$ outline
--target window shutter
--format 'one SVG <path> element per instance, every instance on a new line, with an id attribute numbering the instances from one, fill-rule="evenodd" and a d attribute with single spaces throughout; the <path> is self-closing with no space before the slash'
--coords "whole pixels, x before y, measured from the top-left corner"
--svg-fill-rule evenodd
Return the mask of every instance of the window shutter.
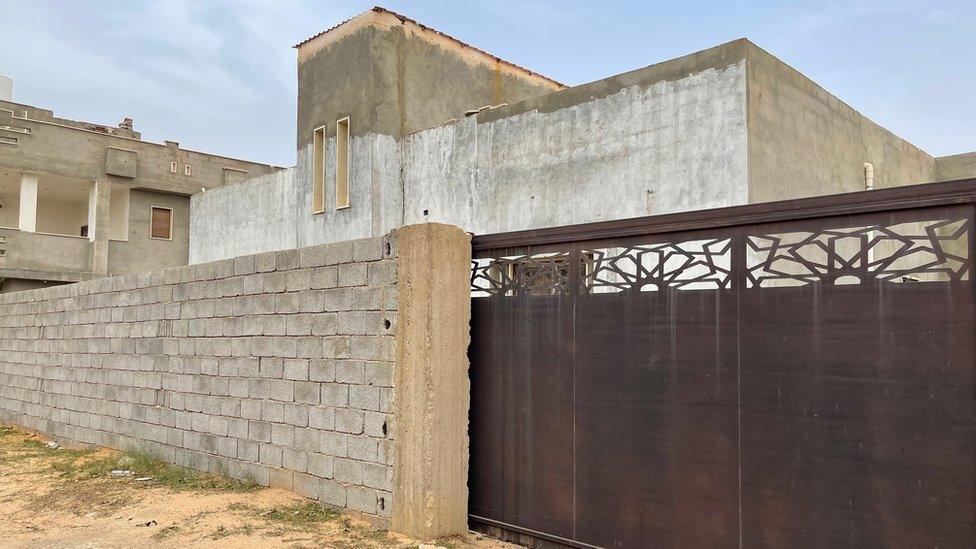
<path id="1" fill-rule="evenodd" d="M 167 239 L 171 238 L 172 224 L 172 211 L 168 209 L 153 207 L 151 214 L 151 237 L 159 239 Z"/>

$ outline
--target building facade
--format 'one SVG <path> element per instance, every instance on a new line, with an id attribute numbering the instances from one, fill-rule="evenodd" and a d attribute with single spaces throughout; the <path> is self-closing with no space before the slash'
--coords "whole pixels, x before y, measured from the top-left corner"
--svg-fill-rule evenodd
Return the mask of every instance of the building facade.
<path id="1" fill-rule="evenodd" d="M 976 153 L 936 158 L 863 116 L 790 66 L 745 39 L 571 88 L 501 60 L 403 16 L 376 7 L 296 46 L 298 55 L 298 129 L 296 167 L 192 197 L 190 261 L 194 263 L 245 254 L 378 235 L 401 225 L 433 221 L 454 224 L 476 234 L 501 232 L 676 212 L 970 177 L 976 175 Z M 261 204 L 258 215 L 247 204 Z"/>
<path id="2" fill-rule="evenodd" d="M 281 170 L 276 167 L 182 149 L 178 143 L 168 141 L 162 145 L 144 141 L 127 118 L 115 128 L 56 117 L 52 111 L 0 99 L 0 287 L 0 291 L 14 291 L 82 280 L 109 274 L 121 274 L 184 265 L 188 262 L 189 238 L 189 196 L 197 192 Z"/>

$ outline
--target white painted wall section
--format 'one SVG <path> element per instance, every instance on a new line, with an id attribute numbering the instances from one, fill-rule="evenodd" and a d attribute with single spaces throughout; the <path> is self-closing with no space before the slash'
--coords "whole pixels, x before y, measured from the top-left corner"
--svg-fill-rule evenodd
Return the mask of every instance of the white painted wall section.
<path id="1" fill-rule="evenodd" d="M 19 227 L 21 231 L 32 232 L 36 232 L 37 205 L 38 189 L 38 176 L 26 173 L 21 176 L 19 214 Z"/>
<path id="2" fill-rule="evenodd" d="M 474 117 L 409 135 L 403 144 L 405 224 L 435 221 L 456 225 L 478 235 L 743 204 L 748 201 L 745 61 L 724 68 L 706 70 L 681 79 L 625 88 L 612 95 L 551 112 L 532 111 L 480 124 Z"/>
<path id="3" fill-rule="evenodd" d="M 294 168 L 209 190 L 191 197 L 190 242 L 189 263 L 192 264 L 274 250 L 297 248 L 295 225 L 296 221 Z"/>

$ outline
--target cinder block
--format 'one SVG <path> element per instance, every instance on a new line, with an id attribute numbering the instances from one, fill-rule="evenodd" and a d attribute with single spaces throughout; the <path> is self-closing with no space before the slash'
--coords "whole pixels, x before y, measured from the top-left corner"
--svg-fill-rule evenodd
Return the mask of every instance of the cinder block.
<path id="1" fill-rule="evenodd" d="M 395 284 L 396 280 L 396 262 L 393 260 L 386 260 L 368 264 L 367 269 L 368 273 L 367 282 L 370 286 L 382 286 Z"/>
<path id="2" fill-rule="evenodd" d="M 350 345 L 350 340 L 349 336 L 330 336 L 322 338 L 322 357 L 327 358 L 349 358 L 351 354 Z"/>
<path id="3" fill-rule="evenodd" d="M 271 426 L 271 442 L 276 445 L 286 447 L 294 445 L 294 426 L 278 423 L 273 423 Z"/>
<path id="4" fill-rule="evenodd" d="M 334 408 L 318 406 L 308 407 L 308 424 L 311 428 L 323 430 L 327 429 L 330 430 L 334 428 L 334 421 L 335 417 L 334 412 Z"/>
<path id="5" fill-rule="evenodd" d="M 294 388 L 294 396 L 295 402 L 307 405 L 316 405 L 320 403 L 320 386 L 318 383 L 308 382 L 296 382 Z"/>
<path id="6" fill-rule="evenodd" d="M 321 479 L 319 482 L 319 500 L 326 504 L 333 505 L 338 507 L 345 508 L 347 503 L 345 486 L 339 483 L 329 479 Z"/>
<path id="7" fill-rule="evenodd" d="M 334 469 L 334 457 L 318 453 L 310 453 L 308 456 L 308 465 L 307 472 L 312 475 L 322 478 L 333 479 Z"/>
<path id="8" fill-rule="evenodd" d="M 356 384 L 360 385 L 365 383 L 365 365 L 362 361 L 341 360 L 336 363 L 336 381 L 341 383 Z"/>
<path id="9" fill-rule="evenodd" d="M 391 466 L 372 463 L 368 463 L 363 465 L 363 485 L 372 488 L 392 492 L 393 488 L 393 471 Z"/>
<path id="10" fill-rule="evenodd" d="M 379 387 L 393 387 L 393 378 L 394 368 L 393 363 L 385 362 L 370 361 L 365 363 L 364 367 L 365 373 L 365 381 L 367 384 Z"/>
<path id="11" fill-rule="evenodd" d="M 320 447 L 323 454 L 335 457 L 343 457 L 347 456 L 348 440 L 348 435 L 331 431 L 322 431 L 320 434 Z"/>
<path id="12" fill-rule="evenodd" d="M 373 515 L 375 515 L 377 510 L 377 495 L 375 490 L 370 488 L 366 488 L 359 486 L 349 486 L 347 489 L 347 508 Z"/>
<path id="13" fill-rule="evenodd" d="M 277 271 L 285 271 L 299 268 L 300 262 L 300 253 L 299 249 L 288 249 L 286 250 L 281 250 L 276 252 Z"/>
<path id="14" fill-rule="evenodd" d="M 264 421 L 252 421 L 248 421 L 248 438 L 254 441 L 265 442 L 271 442 L 271 424 Z"/>
<path id="15" fill-rule="evenodd" d="M 334 266 L 327 266 L 313 269 L 310 281 L 310 287 L 313 289 L 325 289 L 337 287 L 338 281 L 338 267 Z"/>
<path id="16" fill-rule="evenodd" d="M 349 406 L 360 410 L 379 411 L 379 388 L 366 385 L 351 385 L 349 388 Z"/>
<path id="17" fill-rule="evenodd" d="M 363 263 L 350 263 L 348 264 L 339 265 L 338 270 L 337 284 L 339 287 L 364 286 L 367 280 L 367 264 Z"/>
<path id="18" fill-rule="evenodd" d="M 307 471 L 307 453 L 303 451 L 287 447 L 282 450 L 282 467 L 289 470 L 296 472 L 296 479 L 299 475 L 297 473 L 303 473 Z"/>
<path id="19" fill-rule="evenodd" d="M 342 458 L 336 458 L 334 461 L 334 480 L 341 482 L 356 485 L 361 485 L 363 480 L 363 462 Z"/>
<path id="20" fill-rule="evenodd" d="M 321 383 L 320 390 L 320 402 L 324 405 L 336 407 L 345 407 L 349 405 L 349 385 L 334 383 Z"/>
<path id="21" fill-rule="evenodd" d="M 364 414 L 362 410 L 344 409 L 337 409 L 335 415 L 336 431 L 344 433 L 355 434 L 359 434 L 363 433 L 364 419 Z"/>
<path id="22" fill-rule="evenodd" d="M 269 422 L 284 422 L 284 403 L 280 402 L 275 402 L 266 400 L 261 403 L 261 420 Z"/>
<path id="23" fill-rule="evenodd" d="M 315 382 L 330 382 L 335 381 L 336 367 L 336 361 L 329 359 L 312 359 L 309 363 L 309 380 Z"/>
<path id="24" fill-rule="evenodd" d="M 309 423 L 309 415 L 308 406 L 301 404 L 286 404 L 284 407 L 284 422 L 292 426 L 299 427 L 307 427 Z"/>
<path id="25" fill-rule="evenodd" d="M 237 439 L 237 448 L 238 458 L 245 461 L 253 463 L 258 462 L 259 458 L 259 443 L 249 440 Z"/>
<path id="26" fill-rule="evenodd" d="M 300 381 L 307 381 L 309 378 L 309 361 L 306 359 L 288 359 L 284 361 L 283 368 L 283 375 L 284 379 Z"/>
<path id="27" fill-rule="evenodd" d="M 372 462 L 377 462 L 377 439 L 365 436 L 360 436 L 348 438 L 347 453 L 349 458 L 361 461 Z"/>
<path id="28" fill-rule="evenodd" d="M 302 472 L 295 472 L 293 476 L 293 490 L 298 493 L 306 497 L 313 498 L 317 498 L 319 493 L 319 483 L 320 479 L 314 476 L 306 474 Z"/>
<path id="29" fill-rule="evenodd" d="M 352 242 L 352 260 L 358 262 L 376 261 L 382 259 L 384 246 L 383 237 L 373 237 L 375 238 L 360 239 Z"/>

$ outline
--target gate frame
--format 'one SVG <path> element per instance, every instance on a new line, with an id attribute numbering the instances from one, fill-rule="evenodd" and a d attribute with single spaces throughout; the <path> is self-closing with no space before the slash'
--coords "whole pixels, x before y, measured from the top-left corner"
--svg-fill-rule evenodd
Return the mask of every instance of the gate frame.
<path id="1" fill-rule="evenodd" d="M 919 209 L 942 206 L 976 205 L 976 177 L 943 182 L 924 183 L 787 200 L 587 223 L 472 236 L 472 258 L 486 258 L 487 252 L 502 253 L 515 249 L 531 251 L 531 247 L 575 242 L 680 232 L 822 218 Z M 523 543 L 535 547 L 569 547 L 592 548 L 596 546 L 472 514 L 469 509 L 468 517 L 471 528 L 505 540 Z M 976 238 L 971 237 L 968 245 L 970 258 L 976 258 Z"/>

